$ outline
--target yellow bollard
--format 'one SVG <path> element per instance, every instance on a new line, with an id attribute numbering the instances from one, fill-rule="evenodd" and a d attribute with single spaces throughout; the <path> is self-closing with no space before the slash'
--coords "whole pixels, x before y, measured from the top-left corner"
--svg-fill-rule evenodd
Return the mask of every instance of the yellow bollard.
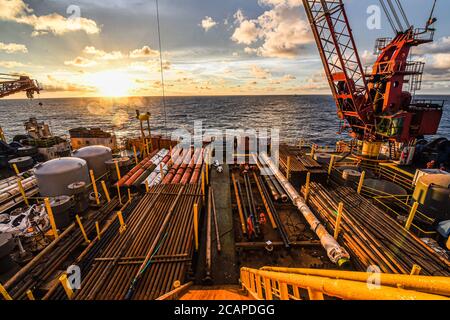
<path id="1" fill-rule="evenodd" d="M 310 191 L 310 186 L 311 174 L 309 171 L 307 174 L 305 189 L 305 200 L 308 201 L 308 199 Z"/>
<path id="2" fill-rule="evenodd" d="M 205 178 L 205 174 L 204 170 L 202 170 L 201 181 L 201 187 L 203 198 L 203 202 L 207 201 L 206 200 L 206 191 Z"/>
<path id="3" fill-rule="evenodd" d="M 123 215 L 121 211 L 118 211 L 117 213 L 118 219 L 119 217 L 120 227 L 119 231 L 122 235 L 123 231 L 124 233 L 127 227 L 124 221 Z"/>
<path id="4" fill-rule="evenodd" d="M 410 275 L 419 275 L 421 272 L 422 268 L 418 265 L 414 264 Z"/>
<path id="5" fill-rule="evenodd" d="M 90 170 L 90 175 L 92 184 L 95 197 L 97 205 L 100 205 L 100 201 L 98 193 L 98 191 L 94 174 L 93 170 Z"/>
<path id="6" fill-rule="evenodd" d="M 98 240 L 102 239 L 101 238 L 101 233 L 99 225 L 99 223 L 97 220 L 95 224 L 97 235 Z"/>
<path id="7" fill-rule="evenodd" d="M 35 298 L 31 290 L 28 290 L 26 293 L 29 300 L 35 300 Z"/>
<path id="8" fill-rule="evenodd" d="M 29 202 L 28 200 L 24 189 L 23 186 L 21 179 L 19 179 L 18 182 L 18 187 L 21 194 L 23 198 L 26 205 L 29 206 Z"/>
<path id="9" fill-rule="evenodd" d="M 333 155 L 331 156 L 333 157 L 331 157 L 329 166 L 328 171 L 328 175 L 330 176 L 332 172 L 333 166 L 334 168 L 335 158 L 337 156 Z"/>
<path id="10" fill-rule="evenodd" d="M 149 188 L 149 183 L 147 179 L 145 182 L 145 188 L 147 193 L 149 193 L 150 189 Z"/>
<path id="11" fill-rule="evenodd" d="M 361 175 L 360 180 L 358 186 L 357 193 L 360 194 L 361 194 L 362 189 L 364 185 L 364 182 L 366 173 L 364 170 Z"/>
<path id="12" fill-rule="evenodd" d="M 16 164 L 14 164 L 16 163 L 12 164 L 12 166 L 16 174 L 16 175 L 20 175 L 20 172 Z"/>
<path id="13" fill-rule="evenodd" d="M 7 300 L 13 300 L 12 298 L 3 286 L 3 285 L 0 284 L 0 293 L 6 301 Z"/>
<path id="14" fill-rule="evenodd" d="M 128 195 L 128 201 L 131 202 L 132 198 L 131 192 L 130 189 L 127 189 Z"/>
<path id="15" fill-rule="evenodd" d="M 105 194 L 105 196 L 109 204 L 111 201 L 111 200 L 108 189 L 107 188 L 105 181 L 101 181 L 101 183 L 103 190 Z"/>
<path id="16" fill-rule="evenodd" d="M 120 205 L 124 204 L 122 203 L 122 199 L 119 185 L 117 183 L 117 191 Z"/>
<path id="17" fill-rule="evenodd" d="M 118 181 L 122 180 L 121 179 L 121 175 L 119 167 L 118 161 L 115 161 L 116 173 L 117 173 Z"/>
<path id="18" fill-rule="evenodd" d="M 45 198 L 44 201 L 47 213 L 49 217 L 50 223 L 52 228 L 53 234 L 55 238 L 58 238 L 58 232 L 52 209 L 51 207 L 49 198 Z"/>
<path id="19" fill-rule="evenodd" d="M 418 202 L 415 202 L 412 207 L 410 212 L 409 216 L 405 225 L 405 229 L 409 231 L 414 219 L 416 213 L 418 208 L 419 204 Z"/>
<path id="20" fill-rule="evenodd" d="M 194 203 L 193 211 L 194 217 L 194 227 L 195 245 L 195 249 L 197 252 L 199 248 L 199 244 L 198 227 L 198 204 L 196 203 Z"/>
<path id="21" fill-rule="evenodd" d="M 88 238 L 82 223 L 80 218 L 79 215 L 76 215 L 75 217 L 84 238 L 86 243 L 89 244 L 90 242 L 90 240 Z"/>
<path id="22" fill-rule="evenodd" d="M 64 289 L 67 296 L 69 300 L 71 300 L 74 294 L 73 290 L 70 286 L 67 278 L 67 274 L 63 273 L 59 278 L 59 280 Z"/>
<path id="23" fill-rule="evenodd" d="M 291 172 L 291 158 L 289 155 L 287 158 L 287 162 L 286 177 L 287 180 L 290 180 Z"/>
<path id="24" fill-rule="evenodd" d="M 136 166 L 138 163 L 138 159 L 137 155 L 136 146 L 133 146 L 133 150 Z"/>
<path id="25" fill-rule="evenodd" d="M 338 211 L 335 228 L 334 232 L 334 236 L 335 240 L 337 240 L 339 235 L 341 222 L 343 212 L 344 204 L 345 203 L 341 202 L 339 204 Z"/>

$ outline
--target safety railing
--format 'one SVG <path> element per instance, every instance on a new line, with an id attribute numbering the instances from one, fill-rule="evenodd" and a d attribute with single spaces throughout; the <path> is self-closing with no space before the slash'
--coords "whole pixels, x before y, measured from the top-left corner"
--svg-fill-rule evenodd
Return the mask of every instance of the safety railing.
<path id="1" fill-rule="evenodd" d="M 259 270 L 247 268 L 241 268 L 241 284 L 251 297 L 258 300 L 317 300 L 332 299 L 355 300 L 448 300 L 450 295 L 450 277 L 435 277 L 412 275 L 398 275 L 327 270 L 313 269 L 297 269 L 265 267 Z"/>

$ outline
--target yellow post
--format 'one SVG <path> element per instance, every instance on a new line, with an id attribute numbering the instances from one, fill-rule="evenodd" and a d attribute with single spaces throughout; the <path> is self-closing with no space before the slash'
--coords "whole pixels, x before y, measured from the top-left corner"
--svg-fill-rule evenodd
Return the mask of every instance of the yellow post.
<path id="1" fill-rule="evenodd" d="M 446 244 L 448 250 L 450 250 L 450 235 L 449 237 Z"/>
<path id="2" fill-rule="evenodd" d="M 35 298 L 31 290 L 28 290 L 26 293 L 29 300 L 35 300 Z"/>
<path id="3" fill-rule="evenodd" d="M 291 172 L 291 158 L 289 155 L 287 158 L 287 162 L 286 177 L 289 181 L 290 178 Z"/>
<path id="4" fill-rule="evenodd" d="M 333 155 L 331 156 L 333 157 L 331 157 L 329 166 L 328 171 L 328 175 L 330 176 L 332 172 L 333 166 L 334 168 L 335 158 L 337 156 Z"/>
<path id="5" fill-rule="evenodd" d="M 364 183 L 366 173 L 367 172 L 363 171 L 360 178 L 357 191 L 358 194 L 362 194 L 361 193 Z"/>
<path id="6" fill-rule="evenodd" d="M 0 292 L 4 299 L 7 300 L 13 300 L 12 298 L 3 286 L 4 285 L 0 284 Z"/>
<path id="7" fill-rule="evenodd" d="M 5 137 L 3 129 L 0 127 L 0 140 L 6 142 L 7 142 L 6 139 L 6 137 Z"/>
<path id="8" fill-rule="evenodd" d="M 100 205 L 100 201 L 98 193 L 98 191 L 97 187 L 93 170 L 90 170 L 90 175 L 92 184 L 95 197 L 97 205 Z"/>
<path id="9" fill-rule="evenodd" d="M 203 169 L 201 179 L 201 185 L 202 183 L 201 187 L 203 198 L 203 202 L 207 201 L 206 200 L 206 190 L 205 177 L 205 173 Z"/>
<path id="10" fill-rule="evenodd" d="M 146 149 L 147 155 L 150 155 L 149 144 L 148 145 L 148 140 L 146 140 Z"/>
<path id="11" fill-rule="evenodd" d="M 17 176 L 18 175 L 20 174 L 20 172 L 16 164 L 14 164 L 16 163 L 12 164 L 12 166 Z"/>
<path id="12" fill-rule="evenodd" d="M 208 163 L 206 163 L 205 168 L 206 172 L 205 170 L 206 176 L 206 185 L 209 185 L 209 167 Z"/>
<path id="13" fill-rule="evenodd" d="M 90 240 L 88 238 L 83 225 L 79 216 L 80 215 L 76 215 L 76 220 L 78 224 L 84 238 L 86 243 L 89 244 L 90 242 Z"/>
<path id="14" fill-rule="evenodd" d="M 299 144 L 299 149 L 301 150 L 303 147 L 303 139 L 300 139 Z"/>
<path id="15" fill-rule="evenodd" d="M 59 235 L 58 234 L 56 223 L 54 217 L 53 212 L 51 207 L 49 198 L 45 198 L 44 201 L 47 213 L 49 217 L 50 223 L 52 228 L 53 234 L 55 238 L 58 238 Z"/>
<path id="16" fill-rule="evenodd" d="M 305 189 L 305 200 L 308 201 L 308 199 L 310 191 L 310 186 L 311 174 L 309 171 L 307 174 Z"/>
<path id="17" fill-rule="evenodd" d="M 127 226 L 126 225 L 124 221 L 123 215 L 121 211 L 118 211 L 117 213 L 118 219 L 119 217 L 120 227 L 119 232 L 122 233 L 125 231 Z"/>
<path id="18" fill-rule="evenodd" d="M 59 278 L 59 280 L 64 289 L 67 296 L 69 300 L 71 300 L 74 294 L 73 290 L 69 284 L 67 277 L 67 274 L 63 273 Z"/>
<path id="19" fill-rule="evenodd" d="M 127 189 L 128 195 L 128 201 L 131 202 L 132 198 L 130 189 Z"/>
<path id="20" fill-rule="evenodd" d="M 150 189 L 149 188 L 149 183 L 147 179 L 145 182 L 146 193 L 147 192 L 148 193 Z"/>
<path id="21" fill-rule="evenodd" d="M 101 233 L 99 225 L 99 223 L 97 220 L 95 224 L 97 235 L 98 240 L 102 239 L 101 238 Z"/>
<path id="22" fill-rule="evenodd" d="M 339 234 L 340 230 L 340 226 L 343 212 L 344 203 L 342 202 L 339 203 L 338 211 L 335 228 L 334 233 L 334 237 L 337 241 Z"/>
<path id="23" fill-rule="evenodd" d="M 311 147 L 311 155 L 310 153 L 311 158 L 315 158 L 314 157 L 316 151 L 316 147 L 317 147 L 314 143 Z"/>
<path id="24" fill-rule="evenodd" d="M 194 217 L 194 227 L 195 243 L 195 247 L 196 251 L 198 251 L 199 245 L 198 228 L 198 204 L 196 203 L 194 203 L 193 211 Z"/>
<path id="25" fill-rule="evenodd" d="M 133 146 L 133 150 L 136 166 L 138 163 L 138 159 L 137 155 L 136 146 Z"/>
<path id="26" fill-rule="evenodd" d="M 419 275 L 421 272 L 422 268 L 418 265 L 414 264 L 412 269 L 411 271 L 411 275 Z"/>
<path id="27" fill-rule="evenodd" d="M 261 277 L 257 275 L 256 278 L 256 290 L 258 299 L 263 299 L 262 285 L 261 281 Z"/>
<path id="28" fill-rule="evenodd" d="M 119 185 L 117 183 L 117 191 L 120 205 L 124 204 L 122 203 L 122 199 Z"/>
<path id="29" fill-rule="evenodd" d="M 19 177 L 18 182 L 18 187 L 21 194 L 23 198 L 26 205 L 29 206 L 29 202 L 27 198 L 26 193 L 23 187 L 22 181 Z"/>
<path id="30" fill-rule="evenodd" d="M 115 161 L 116 173 L 117 173 L 118 181 L 122 180 L 121 179 L 121 175 L 119 167 L 118 161 Z"/>
<path id="31" fill-rule="evenodd" d="M 101 181 L 101 183 L 103 190 L 105 194 L 105 195 L 106 198 L 109 204 L 111 201 L 110 195 L 106 185 L 105 181 Z"/>
<path id="32" fill-rule="evenodd" d="M 414 219 L 416 213 L 418 208 L 419 204 L 418 202 L 415 202 L 412 207 L 408 218 L 405 227 L 405 229 L 409 231 Z"/>

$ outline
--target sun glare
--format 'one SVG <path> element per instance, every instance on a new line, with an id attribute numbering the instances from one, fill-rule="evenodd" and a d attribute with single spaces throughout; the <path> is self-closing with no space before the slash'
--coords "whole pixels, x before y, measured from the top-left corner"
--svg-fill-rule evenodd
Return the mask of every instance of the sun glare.
<path id="1" fill-rule="evenodd" d="M 99 93 L 103 96 L 110 97 L 121 97 L 129 95 L 133 88 L 133 82 L 128 73 L 118 71 L 107 71 L 103 72 L 100 72 L 89 76 L 91 84 L 98 89 Z"/>

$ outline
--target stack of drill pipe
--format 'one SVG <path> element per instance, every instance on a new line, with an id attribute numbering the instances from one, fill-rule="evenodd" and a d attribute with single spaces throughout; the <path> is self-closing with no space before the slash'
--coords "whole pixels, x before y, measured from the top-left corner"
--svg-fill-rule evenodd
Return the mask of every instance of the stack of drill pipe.
<path id="1" fill-rule="evenodd" d="M 263 178 L 267 186 L 268 187 L 273 198 L 276 202 L 280 200 L 283 202 L 287 202 L 288 200 L 288 196 L 277 180 L 273 175 L 269 174 L 262 174 Z M 253 156 L 254 160 L 261 172 L 265 173 L 269 169 L 266 164 L 262 163 L 254 154 Z"/>
<path id="2" fill-rule="evenodd" d="M 406 230 L 387 214 L 350 188 L 338 186 L 331 189 L 312 182 L 310 192 L 309 201 L 314 210 L 320 214 L 330 227 L 334 229 L 337 209 L 339 202 L 344 202 L 344 212 L 342 217 L 340 239 L 352 254 L 358 269 L 364 271 L 371 266 L 378 266 L 383 273 L 409 274 L 415 264 L 422 268 L 421 275 L 450 276 L 450 262 L 441 257 L 414 235 Z"/>
<path id="3" fill-rule="evenodd" d="M 134 186 L 134 184 L 139 185 L 143 181 L 142 177 L 146 178 L 156 167 L 156 163 L 161 161 L 167 153 L 167 150 L 161 150 L 147 161 L 142 164 L 141 162 L 140 168 L 122 185 L 126 187 Z"/>
<path id="4" fill-rule="evenodd" d="M 191 184 L 196 184 L 198 183 L 200 179 L 203 166 L 204 158 L 204 149 L 202 149 L 201 154 L 198 158 L 196 162 L 195 167 L 192 173 L 192 175 L 189 182 Z"/>
<path id="5" fill-rule="evenodd" d="M 155 156 L 158 152 L 158 150 L 154 150 L 152 153 L 145 158 L 139 163 L 134 167 L 116 183 L 121 187 L 137 172 L 148 162 L 152 159 L 151 158 Z"/>
<path id="6" fill-rule="evenodd" d="M 165 293 L 170 292 L 173 288 L 173 283 L 178 280 L 183 283 L 192 262 L 194 233 L 193 222 L 193 209 L 194 203 L 201 204 L 202 198 L 200 186 L 196 185 L 157 185 L 143 196 L 141 200 L 129 214 L 126 220 L 127 230 L 121 234 L 117 232 L 101 248 L 97 248 L 98 254 L 88 267 L 83 279 L 83 286 L 76 294 L 75 299 L 82 300 L 120 300 L 124 298 L 134 277 L 142 264 L 150 247 L 162 230 L 164 235 L 159 244 L 159 249 L 137 284 L 132 299 L 139 300 L 155 299 Z M 174 209 L 167 228 L 163 230 L 163 223 L 170 209 Z"/>
<path id="7" fill-rule="evenodd" d="M 16 177 L 15 184 L 11 184 L 0 190 L 0 214 L 8 210 L 18 204 L 23 202 L 24 200 L 19 188 L 18 183 L 19 180 Z M 26 179 L 22 180 L 22 185 L 27 197 L 31 197 L 38 193 L 38 189 L 37 182 L 36 178 L 33 176 Z"/>
<path id="8" fill-rule="evenodd" d="M 132 185 L 136 187 L 141 185 L 145 180 L 162 162 L 167 157 L 171 158 L 170 157 L 169 151 L 164 149 L 165 150 L 162 150 L 156 155 L 152 158 L 151 164 L 147 166 L 143 172 L 132 184 Z"/>
<path id="9" fill-rule="evenodd" d="M 203 158 L 204 153 L 204 149 L 202 148 L 197 148 L 197 149 L 194 154 L 188 167 L 187 167 L 185 172 L 180 182 L 180 183 L 184 185 L 189 183 L 193 173 L 196 167 L 197 163 L 201 163 Z"/>
<path id="10" fill-rule="evenodd" d="M 147 182 L 149 186 L 153 186 L 159 184 L 160 184 L 163 179 L 164 176 L 166 176 L 169 170 L 169 166 L 173 163 L 176 162 L 180 155 L 179 154 L 179 149 L 177 148 L 173 148 L 171 154 L 166 155 L 162 161 L 161 160 L 160 165 L 162 162 L 163 166 L 163 174 L 161 174 L 161 165 L 156 166 L 155 170 L 141 183 L 144 184 Z"/>
<path id="11" fill-rule="evenodd" d="M 170 184 L 173 179 L 182 165 L 185 163 L 189 163 L 191 156 L 192 151 L 191 148 L 187 148 L 189 149 L 182 149 L 182 153 L 181 154 L 178 158 L 173 164 L 171 168 L 167 174 L 164 178 L 162 182 L 162 184 Z"/>
<path id="12" fill-rule="evenodd" d="M 59 270 L 64 269 L 64 265 L 71 265 L 66 263 L 72 256 L 85 242 L 85 240 L 77 224 L 73 223 L 52 243 L 12 277 L 4 284 L 5 288 L 14 299 L 26 299 L 26 292 L 31 289 L 39 288 L 49 282 Z M 107 219 L 118 204 L 117 198 L 113 198 L 111 202 L 106 204 L 99 210 L 92 215 L 88 221 L 83 221 L 83 225 L 89 238 L 93 238 L 95 234 L 95 222 L 98 221 L 101 223 Z"/>
<path id="13" fill-rule="evenodd" d="M 183 161 L 183 162 L 177 172 L 173 178 L 171 182 L 172 184 L 176 184 L 180 183 L 184 176 L 190 169 L 191 173 L 195 163 L 195 159 L 198 155 L 201 150 L 200 148 L 195 149 L 195 150 L 193 154 L 189 155 L 189 157 L 190 158 L 184 159 L 188 161 Z"/>
<path id="14" fill-rule="evenodd" d="M 81 279 L 83 279 L 89 270 L 89 268 L 102 249 L 108 244 L 119 231 L 120 227 L 119 219 L 115 216 L 104 224 L 102 224 L 101 239 L 95 238 L 73 262 L 72 265 L 76 265 L 80 267 L 81 275 Z M 67 296 L 59 281 L 55 281 L 42 298 L 42 300 L 63 300 L 67 299 Z M 140 201 L 140 197 L 134 197 L 122 212 L 124 220 L 126 219 L 135 208 Z"/>

